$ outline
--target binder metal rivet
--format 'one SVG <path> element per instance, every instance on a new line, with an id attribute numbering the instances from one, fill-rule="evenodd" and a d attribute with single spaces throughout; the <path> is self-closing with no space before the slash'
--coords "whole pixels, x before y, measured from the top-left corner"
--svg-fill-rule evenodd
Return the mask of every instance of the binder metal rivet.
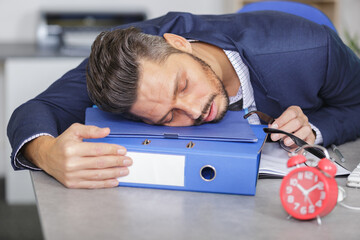
<path id="1" fill-rule="evenodd" d="M 186 148 L 193 148 L 195 144 L 195 142 L 194 144 L 191 140 L 186 146 Z"/>
<path id="2" fill-rule="evenodd" d="M 215 179 L 216 175 L 216 170 L 213 166 L 209 165 L 206 165 L 202 167 L 200 171 L 200 175 L 203 180 L 209 182 L 209 181 L 213 181 Z"/>
<path id="3" fill-rule="evenodd" d="M 151 143 L 151 140 L 145 139 L 142 143 L 143 145 L 147 145 Z"/>

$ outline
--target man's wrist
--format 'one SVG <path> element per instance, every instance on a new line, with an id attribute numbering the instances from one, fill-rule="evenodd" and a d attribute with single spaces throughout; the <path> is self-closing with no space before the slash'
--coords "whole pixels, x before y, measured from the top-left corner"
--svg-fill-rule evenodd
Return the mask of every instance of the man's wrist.
<path id="1" fill-rule="evenodd" d="M 323 138 L 321 133 L 319 129 L 314 125 L 310 123 L 309 123 L 311 127 L 313 133 L 315 137 L 315 141 L 314 144 L 318 144 L 319 145 L 323 143 Z"/>
<path id="2" fill-rule="evenodd" d="M 26 159 L 32 163 L 36 166 L 44 170 L 46 163 L 46 155 L 47 155 L 50 144 L 52 144 L 55 138 L 51 136 L 47 135 L 43 136 L 41 136 L 25 144 L 23 148 L 22 153 Z"/>

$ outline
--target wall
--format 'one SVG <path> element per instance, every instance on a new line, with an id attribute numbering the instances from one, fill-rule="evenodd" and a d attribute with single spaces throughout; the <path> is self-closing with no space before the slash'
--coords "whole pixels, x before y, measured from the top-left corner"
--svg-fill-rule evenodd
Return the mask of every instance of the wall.
<path id="1" fill-rule="evenodd" d="M 360 46 L 360 1 L 358 0 L 340 0 L 339 3 L 339 7 L 340 27 L 339 32 L 343 39 L 344 39 L 344 31 L 347 30 L 350 34 L 352 36 L 357 36 L 358 40 L 358 46 Z"/>
<path id="2" fill-rule="evenodd" d="M 56 0 L 0 0 L 0 27 L 1 31 L 0 38 L 0 42 L 35 42 L 35 32 L 39 11 L 43 9 L 81 11 L 123 11 L 146 11 L 148 18 L 153 18 L 164 14 L 170 11 L 187 11 L 197 13 L 219 14 L 224 12 L 228 2 L 233 0 L 184 0 L 179 1 L 159 0 L 104 0 L 100 1 L 94 0 L 64 0 L 60 1 Z"/>

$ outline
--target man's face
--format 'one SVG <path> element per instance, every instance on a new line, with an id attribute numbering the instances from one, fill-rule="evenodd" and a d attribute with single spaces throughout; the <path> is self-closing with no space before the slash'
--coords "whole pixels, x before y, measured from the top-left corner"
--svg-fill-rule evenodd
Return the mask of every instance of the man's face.
<path id="1" fill-rule="evenodd" d="M 137 95 L 137 99 L 130 110 L 131 113 L 139 117 L 146 123 L 173 126 L 188 126 L 201 124 L 205 122 L 215 122 L 221 120 L 227 111 L 228 103 L 228 96 L 221 81 L 208 65 L 190 54 L 171 54 L 164 62 L 160 64 L 147 60 L 142 60 L 140 64 L 141 68 Z"/>

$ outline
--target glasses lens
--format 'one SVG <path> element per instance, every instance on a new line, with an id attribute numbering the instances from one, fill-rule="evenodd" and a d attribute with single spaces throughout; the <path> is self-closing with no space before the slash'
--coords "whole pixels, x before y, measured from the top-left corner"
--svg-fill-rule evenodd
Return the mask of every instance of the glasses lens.
<path id="1" fill-rule="evenodd" d="M 302 154 L 307 157 L 307 161 L 304 164 L 307 166 L 311 167 L 315 167 L 318 165 L 319 159 L 320 158 L 317 158 L 313 155 L 308 152 L 304 151 L 305 150 L 301 151 L 301 147 L 298 146 L 294 144 L 295 145 L 290 146 L 290 147 L 285 145 L 283 139 L 279 140 L 279 145 L 287 152 L 292 154 L 293 155 Z M 311 155 L 309 156 L 306 155 Z"/>
<path id="2" fill-rule="evenodd" d="M 280 138 L 279 143 L 282 149 L 283 148 L 286 152 L 290 153 L 297 154 L 301 148 L 302 147 L 300 147 L 296 145 L 295 144 L 290 146 L 286 146 L 283 139 L 281 139 Z"/>

